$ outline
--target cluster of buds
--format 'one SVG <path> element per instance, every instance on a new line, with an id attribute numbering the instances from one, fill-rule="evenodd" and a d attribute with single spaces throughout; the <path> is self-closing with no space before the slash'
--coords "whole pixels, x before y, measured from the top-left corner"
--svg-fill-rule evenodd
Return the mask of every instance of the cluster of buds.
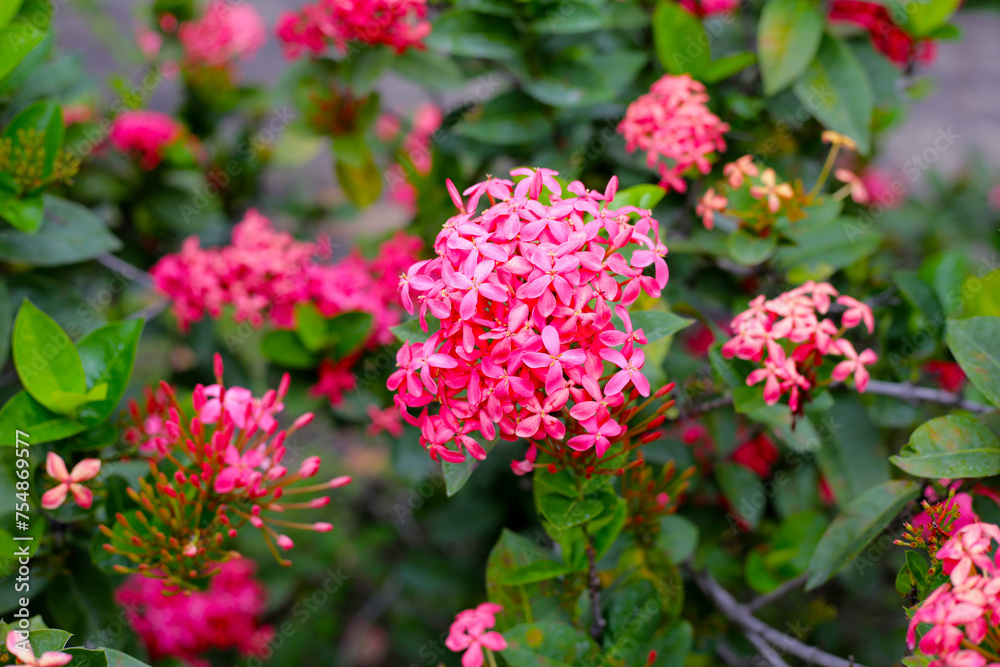
<path id="1" fill-rule="evenodd" d="M 676 512 L 681 498 L 695 472 L 693 467 L 686 469 L 678 477 L 675 462 L 671 459 L 657 474 L 652 465 L 643 465 L 631 468 L 623 475 L 621 484 L 622 495 L 628 504 L 628 516 L 626 527 L 641 536 L 655 536 L 659 531 L 659 518 Z"/>
<path id="2" fill-rule="evenodd" d="M 0 172 L 6 174 L 17 195 L 33 193 L 51 183 L 58 182 L 72 184 L 72 180 L 80 166 L 80 158 L 61 148 L 54 157 L 47 155 L 45 143 L 46 131 L 33 128 L 17 128 L 13 137 L 9 136 L 0 138 Z M 47 168 L 48 159 L 52 159 L 52 168 Z"/>
<path id="3" fill-rule="evenodd" d="M 817 196 L 831 172 L 846 185 L 832 195 L 832 199 L 841 199 L 849 195 L 858 203 L 867 203 L 869 199 L 868 191 L 862 179 L 847 169 L 832 170 L 841 149 L 856 150 L 856 143 L 848 137 L 832 131 L 825 131 L 822 135 L 823 141 L 832 145 L 823 168 L 813 188 L 806 192 L 801 181 L 782 182 L 774 170 L 757 164 L 751 155 L 745 155 L 723 166 L 723 174 L 725 178 L 706 190 L 696 207 L 696 212 L 707 229 L 714 229 L 716 215 L 721 214 L 736 220 L 739 225 L 763 237 L 767 237 L 780 217 L 792 222 L 803 219 L 807 215 L 803 208 L 817 202 Z"/>
<path id="4" fill-rule="evenodd" d="M 925 498 L 921 500 L 922 511 L 905 524 L 901 538 L 894 541 L 897 545 L 926 550 L 930 553 L 935 553 L 954 535 L 957 530 L 978 520 L 972 508 L 972 496 L 966 493 L 957 493 L 956 489 L 961 483 L 956 481 L 949 489 L 946 497 L 935 502 L 937 494 L 931 485 L 925 490 Z"/>
<path id="5" fill-rule="evenodd" d="M 637 150 L 645 152 L 648 166 L 657 170 L 661 179 L 660 185 L 669 191 L 685 192 L 688 187 L 683 177 L 690 173 L 708 174 L 711 169 L 711 156 L 726 149 L 724 134 L 731 128 L 708 109 L 709 98 L 704 85 L 687 74 L 677 76 L 666 74 L 651 86 L 650 92 L 641 96 L 629 105 L 618 129 L 626 141 L 626 150 L 630 152 Z"/>
<path id="6" fill-rule="evenodd" d="M 1000 528 L 992 524 L 976 522 L 959 529 L 951 539 L 933 553 L 950 579 L 933 591 L 915 610 L 909 624 L 907 639 L 910 648 L 918 646 L 921 653 L 932 658 L 928 667 L 995 667 L 1000 664 L 1000 635 L 996 632 L 1000 621 L 1000 554 L 995 545 L 1000 543 Z M 917 642 L 917 631 L 922 624 L 930 625 Z"/>
<path id="7" fill-rule="evenodd" d="M 641 371 L 646 360 L 640 345 L 648 342 L 642 330 L 634 328 L 626 307 L 644 292 L 656 298 L 667 281 L 666 250 L 650 212 L 632 207 L 610 208 L 618 187 L 614 177 L 604 192 L 590 191 L 577 181 L 569 185 L 567 197 L 551 169 L 517 169 L 511 175 L 525 177 L 518 183 L 493 177 L 466 190 L 466 203 L 449 180 L 448 187 L 459 214 L 449 219 L 435 241 L 435 258 L 414 264 L 399 280 L 403 304 L 411 313 L 416 309 L 425 332 L 428 313 L 441 325 L 423 342 L 406 342 L 396 355 L 399 368 L 387 382 L 404 419 L 421 429 L 421 442 L 435 460 L 463 461 L 466 453 L 483 460 L 487 452 L 472 436 L 478 432 L 485 440 L 528 438 L 538 448 L 564 463 L 571 457 L 579 465 L 585 452 L 595 461 L 602 458 L 614 442 L 633 442 L 661 423 L 666 405 L 637 425 L 628 424 L 643 406 L 629 407 L 635 396 L 650 397 L 650 384 Z M 660 399 L 671 387 L 664 387 L 649 399 Z M 438 414 L 430 414 L 426 406 L 439 403 Z M 483 200 L 490 201 L 484 213 L 476 213 Z M 425 409 L 415 418 L 408 408 Z"/>
<path id="8" fill-rule="evenodd" d="M 189 416 L 168 384 L 159 385 L 168 402 L 166 415 L 159 415 L 163 427 L 157 434 L 156 456 L 150 460 L 150 475 L 140 481 L 140 488 L 127 491 L 139 509 L 117 514 L 115 527 L 102 526 L 108 552 L 130 560 L 130 565 L 119 564 L 116 569 L 123 573 L 140 572 L 178 585 L 215 574 L 231 554 L 226 548 L 226 538 L 233 538 L 244 524 L 260 530 L 269 549 L 284 566 L 291 563 L 280 556 L 277 549 L 290 550 L 295 543 L 281 531 L 290 527 L 326 533 L 334 527 L 328 523 L 296 523 L 278 517 L 289 510 L 318 509 L 330 503 L 330 497 L 322 494 L 351 482 L 349 476 L 307 486 L 299 483 L 318 474 L 320 459 L 316 456 L 305 458 L 294 472 L 284 466 L 287 438 L 312 420 L 311 412 L 298 417 L 288 430 L 280 430 L 275 416 L 283 410 L 283 400 L 291 380 L 286 373 L 278 388 L 257 399 L 245 388 L 223 386 L 221 357 L 215 356 L 216 385 L 196 385 L 192 398 L 193 416 Z M 288 497 L 305 495 L 312 498 L 288 503 Z M 141 429 L 147 418 L 135 427 Z"/>
<path id="9" fill-rule="evenodd" d="M 852 343 L 843 337 L 847 330 L 863 325 L 871 335 L 874 331 L 874 318 L 869 306 L 849 296 L 842 295 L 830 284 L 810 281 L 771 300 L 761 295 L 751 301 L 748 309 L 735 317 L 730 324 L 735 336 L 722 346 L 722 355 L 727 358 L 736 357 L 763 365 L 749 374 L 747 384 L 751 386 L 764 381 L 764 400 L 769 405 L 775 404 L 787 393 L 790 407 L 794 413 L 800 413 L 812 389 L 829 383 L 829 379 L 819 379 L 817 371 L 828 356 L 844 358 L 832 368 L 830 379 L 841 382 L 853 375 L 855 386 L 859 392 L 864 392 L 870 379 L 866 366 L 877 362 L 877 355 L 869 348 L 858 354 Z M 820 317 L 829 313 L 833 299 L 846 308 L 841 315 L 839 328 L 832 318 Z"/>

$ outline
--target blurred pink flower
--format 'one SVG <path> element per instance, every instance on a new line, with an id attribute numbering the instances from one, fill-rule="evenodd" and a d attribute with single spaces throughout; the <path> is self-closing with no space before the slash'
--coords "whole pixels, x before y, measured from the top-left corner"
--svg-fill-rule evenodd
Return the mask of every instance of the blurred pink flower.
<path id="1" fill-rule="evenodd" d="M 231 4 L 224 0 L 214 0 L 201 18 L 180 24 L 178 36 L 184 50 L 186 63 L 204 67 L 215 67 L 236 59 L 250 59 L 266 40 L 266 30 L 262 17 L 251 3 Z"/>
<path id="2" fill-rule="evenodd" d="M 741 0 L 680 0 L 680 3 L 683 8 L 699 17 L 704 17 L 735 10 L 739 5 Z"/>
<path id="3" fill-rule="evenodd" d="M 386 44 L 399 54 L 412 47 L 422 48 L 422 41 L 431 30 L 431 24 L 427 19 L 427 0 L 319 0 L 312 4 L 304 5 L 298 13 L 286 12 L 280 17 L 276 31 L 283 45 L 286 57 L 296 58 L 307 52 L 313 56 L 321 54 L 331 42 L 339 52 L 346 52 L 348 43 L 354 41 L 366 44 Z"/>
<path id="4" fill-rule="evenodd" d="M 109 140 L 114 147 L 123 152 L 138 155 L 140 167 L 146 170 L 151 170 L 159 164 L 163 156 L 163 149 L 181 136 L 182 126 L 169 115 L 161 112 L 140 110 L 124 111 L 114 119 L 109 134 Z"/>
<path id="5" fill-rule="evenodd" d="M 473 609 L 463 611 L 456 615 L 455 620 L 450 627 L 448 636 L 444 644 L 454 652 L 464 652 L 461 662 L 463 667 L 482 667 L 484 660 L 483 649 L 501 651 L 507 648 L 507 642 L 500 633 L 490 630 L 496 624 L 495 615 L 503 609 L 498 604 L 486 602 Z"/>
<path id="6" fill-rule="evenodd" d="M 90 458 L 84 459 L 75 465 L 72 472 L 68 472 L 64 459 L 54 452 L 49 452 L 46 461 L 46 471 L 49 477 L 60 483 L 44 493 L 41 500 L 42 507 L 49 510 L 57 508 L 65 502 L 67 494 L 71 494 L 79 506 L 85 509 L 89 509 L 93 501 L 93 492 L 80 483 L 94 478 L 100 472 L 101 464 L 100 459 Z"/>
<path id="7" fill-rule="evenodd" d="M 709 173 L 711 166 L 710 157 L 713 153 L 725 151 L 726 145 L 723 134 L 731 128 L 707 108 L 709 97 L 703 84 L 686 74 L 677 76 L 666 74 L 653 84 L 649 92 L 630 104 L 618 129 L 626 141 L 626 150 L 630 152 L 637 150 L 645 152 L 647 164 L 659 171 L 662 187 L 684 193 L 688 187 L 682 176 L 693 166 L 702 174 Z"/>

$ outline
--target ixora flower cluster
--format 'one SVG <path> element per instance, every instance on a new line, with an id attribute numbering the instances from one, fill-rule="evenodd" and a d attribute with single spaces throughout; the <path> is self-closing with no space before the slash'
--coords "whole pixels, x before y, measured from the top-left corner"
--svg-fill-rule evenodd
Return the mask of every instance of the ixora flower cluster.
<path id="1" fill-rule="evenodd" d="M 515 472 L 530 472 L 538 448 L 564 461 L 563 441 L 574 452 L 589 452 L 601 459 L 616 438 L 635 437 L 663 422 L 661 418 L 632 428 L 625 425 L 640 409 L 626 406 L 635 395 L 650 396 L 651 388 L 642 370 L 646 358 L 639 346 L 647 341 L 642 329 L 634 329 L 626 307 L 644 292 L 656 298 L 667 282 L 666 248 L 660 240 L 657 222 L 645 211 L 632 206 L 609 208 L 618 188 L 614 177 L 604 192 L 586 190 L 580 182 L 569 184 L 566 198 L 553 170 L 524 168 L 510 173 L 521 181 L 490 178 L 465 190 L 466 203 L 449 180 L 448 189 L 460 213 L 447 221 L 435 242 L 436 258 L 414 264 L 400 279 L 401 300 L 408 311 L 417 310 L 425 332 L 428 312 L 441 324 L 425 342 L 406 342 L 396 355 L 399 368 L 387 381 L 404 419 L 421 428 L 421 442 L 435 460 L 463 461 L 466 453 L 483 460 L 487 452 L 472 436 L 478 432 L 485 440 L 527 438 L 533 440 L 528 462 L 515 463 Z M 434 401 L 441 405 L 438 414 L 429 414 L 426 406 Z M 481 214 L 476 210 L 484 198 L 489 204 Z M 425 407 L 416 419 L 408 410 Z M 615 370 L 605 374 L 605 361 Z"/>
<path id="2" fill-rule="evenodd" d="M 350 41 L 369 45 L 384 44 L 401 53 L 412 47 L 419 47 L 431 29 L 431 23 L 426 20 L 428 9 L 426 0 L 319 0 L 315 3 L 304 5 L 298 13 L 286 12 L 281 16 L 276 30 L 288 58 L 296 58 L 306 52 L 313 56 L 323 53 L 331 42 L 339 52 L 346 52 Z"/>
<path id="3" fill-rule="evenodd" d="M 917 646 L 922 653 L 933 658 L 928 667 L 1000 667 L 1000 638 L 995 631 L 1000 624 L 1000 554 L 995 545 L 1000 543 L 1000 528 L 992 524 L 977 522 L 960 528 L 933 556 L 940 561 L 949 580 L 931 593 L 916 609 L 911 619 L 907 635 L 910 648 Z M 929 626 L 917 643 L 917 630 L 924 624 Z"/>
<path id="4" fill-rule="evenodd" d="M 830 4 L 829 17 L 831 21 L 852 23 L 867 30 L 874 47 L 899 66 L 906 66 L 915 61 L 925 65 L 933 61 L 936 51 L 935 43 L 928 39 L 915 39 L 894 21 L 891 10 L 881 3 L 862 0 L 835 0 Z"/>
<path id="5" fill-rule="evenodd" d="M 250 59 L 266 40 L 266 30 L 262 17 L 252 5 L 247 3 L 231 4 L 223 0 L 214 0 L 200 19 L 180 24 L 178 36 L 184 51 L 185 62 L 188 66 L 211 67 L 223 66 L 235 59 Z"/>
<path id="6" fill-rule="evenodd" d="M 130 624 L 143 641 L 152 660 L 178 657 L 194 667 L 207 667 L 212 663 L 200 658 L 211 650 L 235 650 L 244 655 L 260 653 L 274 637 L 274 631 L 270 626 L 262 625 L 260 619 L 265 609 L 266 598 L 264 585 L 254 577 L 255 564 L 249 559 L 236 558 L 221 565 L 219 573 L 213 577 L 206 590 L 189 592 L 185 595 L 170 595 L 170 588 L 161 581 L 138 575 L 130 576 L 116 592 L 116 600 L 122 607 Z"/>
<path id="7" fill-rule="evenodd" d="M 503 607 L 497 603 L 484 602 L 476 607 L 458 613 L 450 627 L 445 644 L 452 652 L 464 652 L 461 661 L 462 667 L 483 667 L 485 654 L 491 666 L 496 664 L 491 651 L 501 651 L 507 648 L 507 642 L 500 633 L 492 630 L 496 623 L 495 615 L 502 611 Z"/>
<path id="8" fill-rule="evenodd" d="M 731 128 L 708 109 L 709 97 L 703 84 L 686 74 L 678 76 L 667 74 L 652 85 L 649 93 L 641 96 L 628 106 L 625 117 L 618 126 L 618 131 L 626 139 L 626 149 L 630 152 L 637 150 L 645 152 L 648 165 L 659 172 L 662 187 L 683 193 L 688 189 L 683 177 L 692 167 L 702 174 L 708 174 L 711 168 L 711 155 L 727 149 L 723 134 Z"/>
<path id="9" fill-rule="evenodd" d="M 811 390 L 825 383 L 816 376 L 827 355 L 844 358 L 832 369 L 831 380 L 842 381 L 853 375 L 855 386 L 859 392 L 864 392 L 870 379 L 866 366 L 877 362 L 877 355 L 869 348 L 858 354 L 851 342 L 842 337 L 847 330 L 863 325 L 871 335 L 875 330 L 871 307 L 849 296 L 842 295 L 830 284 L 810 281 L 769 301 L 762 294 L 751 301 L 748 309 L 735 317 L 730 324 L 735 336 L 722 346 L 722 355 L 727 358 L 735 357 L 760 363 L 763 367 L 750 372 L 746 383 L 751 386 L 764 381 L 764 400 L 769 405 L 776 404 L 786 393 L 791 410 L 798 413 L 807 401 Z M 829 313 L 833 299 L 844 308 L 839 328 L 831 318 L 820 317 Z"/>
<path id="10" fill-rule="evenodd" d="M 140 506 L 133 512 L 117 514 L 114 528 L 100 527 L 108 540 L 103 549 L 132 562 L 115 566 L 122 573 L 138 572 L 182 586 L 197 578 L 212 576 L 233 554 L 224 547 L 226 538 L 233 538 L 245 523 L 260 530 L 268 547 L 282 565 L 291 564 L 279 555 L 276 546 L 287 551 L 295 546 L 291 538 L 279 531 L 289 528 L 327 532 L 334 528 L 328 523 L 298 523 L 278 517 L 290 510 L 317 509 L 329 504 L 330 496 L 316 495 L 351 483 L 347 476 L 316 484 L 299 484 L 318 474 L 321 460 L 316 456 L 305 458 L 293 472 L 284 465 L 287 438 L 313 420 L 312 412 L 299 416 L 288 430 L 281 430 L 275 417 L 281 412 L 290 381 L 286 373 L 277 388 L 256 399 L 247 388 L 224 386 L 222 358 L 215 356 L 216 385 L 196 385 L 191 401 L 193 415 L 180 404 L 172 387 L 162 382 L 160 388 L 165 399 L 165 410 L 154 419 L 149 414 L 126 433 L 127 440 L 148 451 L 158 452 L 150 459 L 150 480 L 140 480 L 140 490 L 128 489 L 129 496 Z M 303 501 L 288 501 L 288 496 L 313 496 Z"/>

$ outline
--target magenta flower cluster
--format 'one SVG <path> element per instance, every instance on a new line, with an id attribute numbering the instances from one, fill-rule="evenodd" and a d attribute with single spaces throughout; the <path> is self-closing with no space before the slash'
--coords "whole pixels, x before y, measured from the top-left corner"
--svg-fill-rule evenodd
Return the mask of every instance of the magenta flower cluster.
<path id="1" fill-rule="evenodd" d="M 628 387 L 647 397 L 651 387 L 642 372 L 645 359 L 639 345 L 646 342 L 643 332 L 633 328 L 626 308 L 644 292 L 656 298 L 667 282 L 666 249 L 650 212 L 631 206 L 611 208 L 618 184 L 614 177 L 602 194 L 573 181 L 565 194 L 553 170 L 524 168 L 510 172 L 520 183 L 492 177 L 467 189 L 465 202 L 449 180 L 448 187 L 459 214 L 449 219 L 435 241 L 435 258 L 414 264 L 400 279 L 401 296 L 407 311 L 416 312 L 426 332 L 428 312 L 441 326 L 424 342 L 407 342 L 397 353 L 398 370 L 388 380 L 404 419 L 421 428 L 421 442 L 435 460 L 464 461 L 465 451 L 480 460 L 486 455 L 473 433 L 491 441 L 496 437 L 563 440 L 568 430 L 560 412 L 573 400 L 568 414 L 574 434 L 566 444 L 581 452 L 595 447 L 599 457 L 624 428 L 610 416 L 609 407 L 623 404 Z M 437 415 L 425 409 L 415 419 L 408 411 L 434 402 L 441 404 Z M 605 379 L 605 361 L 615 370 Z M 483 212 L 476 212 L 482 201 L 489 201 Z"/>
<path id="2" fill-rule="evenodd" d="M 314 3 L 303 6 L 298 13 L 287 12 L 282 15 L 277 26 L 277 34 L 283 45 L 287 57 L 296 58 L 305 53 L 315 56 L 323 53 L 331 43 L 341 53 L 347 51 L 349 42 L 372 45 L 385 43 L 399 54 L 412 47 L 419 47 L 432 27 L 427 19 L 427 0 L 319 0 Z"/>
<path id="3" fill-rule="evenodd" d="M 626 141 L 626 151 L 645 151 L 647 164 L 659 172 L 662 187 L 684 193 L 688 187 L 682 176 L 693 167 L 702 174 L 707 174 L 711 169 L 710 155 L 727 149 L 723 134 L 731 128 L 707 108 L 709 98 L 704 85 L 687 74 L 676 76 L 667 74 L 652 85 L 650 91 L 630 104 L 618 129 Z"/>

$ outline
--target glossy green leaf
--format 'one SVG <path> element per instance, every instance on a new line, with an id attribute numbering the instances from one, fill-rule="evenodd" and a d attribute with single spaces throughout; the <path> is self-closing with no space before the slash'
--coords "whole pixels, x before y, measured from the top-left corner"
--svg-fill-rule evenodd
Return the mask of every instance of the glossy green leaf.
<path id="1" fill-rule="evenodd" d="M 86 425 L 73 419 L 51 412 L 32 398 L 27 392 L 23 391 L 14 395 L 0 410 L 0 445 L 15 446 L 16 431 L 20 430 L 28 434 L 28 443 L 39 444 L 63 439 L 77 434 L 87 429 Z"/>
<path id="2" fill-rule="evenodd" d="M 313 303 L 298 303 L 295 308 L 294 314 L 295 320 L 295 332 L 306 349 L 313 353 L 320 351 L 326 346 L 328 333 L 326 320 Z"/>
<path id="3" fill-rule="evenodd" d="M 760 68 L 765 94 L 771 96 L 793 83 L 807 68 L 817 53 L 823 33 L 825 19 L 818 5 L 811 0 L 770 0 L 764 4 L 757 27 L 757 38 Z"/>
<path id="4" fill-rule="evenodd" d="M 641 209 L 651 210 L 663 199 L 666 194 L 666 190 L 657 185 L 649 184 L 640 184 L 617 191 L 613 200 L 608 206 L 608 208 L 616 209 L 628 206 L 634 206 Z"/>
<path id="5" fill-rule="evenodd" d="M 881 533 L 907 504 L 920 494 L 921 485 L 907 481 L 888 481 L 870 489 L 847 505 L 826 530 L 811 558 L 808 569 L 809 576 L 806 589 L 811 590 L 824 583 L 857 557 L 867 545 Z"/>
<path id="6" fill-rule="evenodd" d="M 79 418 L 87 423 L 94 424 L 105 420 L 114 412 L 125 392 L 131 377 L 135 362 L 137 349 L 144 324 L 142 318 L 111 323 L 88 334 L 78 342 L 77 349 L 83 365 L 88 386 L 95 387 L 101 384 L 107 384 L 106 396 L 88 404 L 79 414 Z"/>
<path id="7" fill-rule="evenodd" d="M 21 231 L 29 234 L 40 228 L 44 218 L 44 205 L 42 196 L 38 194 L 21 198 L 9 196 L 0 191 L 0 217 L 12 226 Z"/>
<path id="8" fill-rule="evenodd" d="M 264 336 L 261 343 L 261 354 L 270 361 L 278 365 L 291 368 L 308 369 L 315 368 L 317 364 L 317 358 L 304 347 L 294 332 L 285 330 L 268 331 Z"/>
<path id="9" fill-rule="evenodd" d="M 71 648 L 64 651 L 73 657 L 71 664 L 74 667 L 108 667 L 108 660 L 105 651 L 80 648 Z"/>
<path id="10" fill-rule="evenodd" d="M 912 435 L 908 444 L 898 455 L 891 458 L 892 462 L 901 469 L 915 476 L 933 479 L 981 478 L 1000 474 L 1000 438 L 991 430 L 973 418 L 957 415 L 949 415 L 933 419 L 919 427 Z"/>
<path id="11" fill-rule="evenodd" d="M 148 667 L 150 666 L 131 656 L 116 650 L 108 648 L 102 648 L 105 654 L 107 661 L 108 667 Z"/>
<path id="12" fill-rule="evenodd" d="M 467 454 L 465 461 L 459 462 L 453 462 L 443 461 L 441 465 L 447 496 L 451 497 L 458 493 L 470 479 L 473 472 L 477 469 L 481 462 L 472 457 Z M 495 442 L 489 442 L 482 445 L 487 453 L 493 449 Z"/>
<path id="13" fill-rule="evenodd" d="M 89 209 L 81 205 L 46 193 L 43 197 L 44 205 L 43 225 L 36 233 L 10 232 L 0 238 L 0 260 L 37 266 L 56 266 L 81 262 L 121 248 L 121 242 L 109 232 L 106 225 Z"/>
<path id="14" fill-rule="evenodd" d="M 432 318 L 427 322 L 428 326 L 428 331 L 424 331 L 421 326 L 419 318 L 413 318 L 389 329 L 400 342 L 424 342 L 440 328 L 440 324 L 437 320 Z"/>
<path id="15" fill-rule="evenodd" d="M 647 310 L 629 313 L 634 330 L 642 329 L 649 343 L 652 343 L 672 335 L 696 323 L 693 319 L 685 318 L 670 312 L 657 310 Z"/>
<path id="16" fill-rule="evenodd" d="M 12 20 L 0 29 L 0 79 L 5 77 L 36 47 L 42 43 L 48 33 L 48 26 L 52 13 L 51 5 L 48 0 L 24 0 L 19 12 Z"/>
<path id="17" fill-rule="evenodd" d="M 1000 406 L 1000 317 L 982 316 L 962 320 L 948 319 L 946 340 L 950 350 L 971 382 L 995 405 Z"/>
<path id="18" fill-rule="evenodd" d="M 565 665 L 574 665 L 595 664 L 600 658 L 600 649 L 590 636 L 583 631 L 572 626 L 550 621 L 539 622 L 519 625 L 503 633 L 509 647 L 502 652 L 503 657 L 510 667 L 561 667 Z"/>
<path id="19" fill-rule="evenodd" d="M 28 635 L 29 641 L 37 657 L 43 653 L 62 650 L 71 637 L 71 633 L 62 630 L 52 629 L 40 629 L 29 631 Z"/>
<path id="20" fill-rule="evenodd" d="M 87 390 L 84 369 L 79 355 L 71 339 L 54 320 L 36 307 L 29 301 L 25 299 L 15 321 L 12 344 L 14 363 L 21 382 L 29 394 L 42 405 L 56 412 L 61 412 L 50 400 L 53 393 L 58 390 L 75 394 L 85 394 Z"/>
<path id="21" fill-rule="evenodd" d="M 373 325 L 373 316 L 369 313 L 358 311 L 350 311 L 341 313 L 327 321 L 327 325 L 329 329 L 328 344 L 332 346 L 334 355 L 339 359 L 346 358 L 360 349 L 368 339 Z"/>
<path id="22" fill-rule="evenodd" d="M 828 128 L 852 138 L 857 144 L 859 153 L 866 156 L 870 150 L 871 138 L 870 128 L 874 103 L 872 90 L 866 71 L 844 43 L 828 35 L 823 37 L 817 55 L 805 72 L 795 83 L 793 89 L 799 100 L 815 118 Z"/>
<path id="23" fill-rule="evenodd" d="M 757 62 L 757 56 L 751 52 L 743 52 L 734 54 L 715 60 L 708 64 L 701 75 L 701 79 L 708 83 L 715 83 L 728 78 L 742 71 Z"/>

